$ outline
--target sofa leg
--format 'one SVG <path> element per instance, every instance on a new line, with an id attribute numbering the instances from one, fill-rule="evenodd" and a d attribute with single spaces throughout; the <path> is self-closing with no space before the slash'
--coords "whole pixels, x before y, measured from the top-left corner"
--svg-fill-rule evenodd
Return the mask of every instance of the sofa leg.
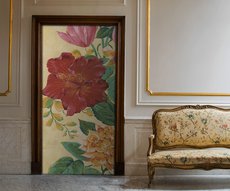
<path id="1" fill-rule="evenodd" d="M 148 186 L 149 188 L 151 184 L 154 177 L 155 171 L 155 167 L 151 166 L 153 165 L 148 164 L 148 171 L 149 181 Z"/>

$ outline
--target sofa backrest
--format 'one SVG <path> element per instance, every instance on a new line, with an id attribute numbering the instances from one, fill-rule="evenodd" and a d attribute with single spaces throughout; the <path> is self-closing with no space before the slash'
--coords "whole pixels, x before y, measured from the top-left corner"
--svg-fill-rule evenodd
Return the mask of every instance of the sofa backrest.
<path id="1" fill-rule="evenodd" d="M 157 149 L 162 149 L 180 147 L 194 147 L 198 148 L 215 147 L 230 147 L 230 109 L 224 109 L 212 106 L 204 105 L 206 106 L 194 106 L 189 105 L 171 109 L 165 109 L 157 110 L 153 115 L 153 131 L 156 136 L 155 143 Z"/>

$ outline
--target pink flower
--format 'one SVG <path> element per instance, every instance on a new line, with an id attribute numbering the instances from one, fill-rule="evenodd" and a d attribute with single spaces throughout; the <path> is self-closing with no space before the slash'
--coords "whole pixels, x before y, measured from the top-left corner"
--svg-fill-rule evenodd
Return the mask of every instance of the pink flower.
<path id="1" fill-rule="evenodd" d="M 95 35 L 97 30 L 97 26 L 68 26 L 67 29 L 66 33 L 60 32 L 58 32 L 58 34 L 61 38 L 69 43 L 82 47 L 87 47 L 92 43 L 95 38 Z"/>
<path id="2" fill-rule="evenodd" d="M 105 68 L 97 57 L 94 57 L 88 60 L 84 57 L 80 57 L 76 59 L 74 57 L 71 53 L 62 53 L 60 57 L 56 58 L 52 58 L 48 60 L 47 66 L 50 73 L 48 77 L 47 84 L 43 91 L 44 95 L 54 99 L 61 99 L 63 107 L 67 111 L 67 115 L 71 116 L 76 113 L 79 113 L 87 107 L 91 107 L 98 103 L 106 100 L 106 96 L 105 91 L 108 87 L 108 84 L 101 77 L 105 72 Z"/>

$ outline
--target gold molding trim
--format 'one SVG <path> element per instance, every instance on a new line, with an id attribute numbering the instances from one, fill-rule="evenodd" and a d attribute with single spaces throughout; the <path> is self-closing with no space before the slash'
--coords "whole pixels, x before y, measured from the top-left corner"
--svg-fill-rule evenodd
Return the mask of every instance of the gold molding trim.
<path id="1" fill-rule="evenodd" d="M 13 0 L 10 0 L 10 14 L 9 23 L 10 21 L 9 30 L 9 40 L 8 57 L 8 86 L 6 91 L 4 92 L 0 92 L 0 96 L 6 96 L 11 92 L 12 82 L 12 36 L 13 20 Z"/>
<path id="2" fill-rule="evenodd" d="M 230 96 L 230 93 L 217 93 L 199 92 L 154 92 L 150 87 L 150 15 L 151 13 L 150 6 L 151 8 L 150 3 L 151 0 L 146 0 L 146 8 L 147 6 L 146 17 L 147 24 L 146 31 L 146 37 L 147 35 L 146 42 L 146 80 L 146 92 L 148 92 L 150 96 Z"/>

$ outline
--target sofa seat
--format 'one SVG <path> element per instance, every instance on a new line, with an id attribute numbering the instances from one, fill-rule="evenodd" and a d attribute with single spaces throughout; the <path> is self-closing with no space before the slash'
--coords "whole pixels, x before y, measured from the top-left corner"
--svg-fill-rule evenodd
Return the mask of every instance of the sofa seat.
<path id="1" fill-rule="evenodd" d="M 160 166 L 169 167 L 176 167 L 180 168 L 180 166 L 184 168 L 197 167 L 201 166 L 205 168 L 214 167 L 225 166 L 229 166 L 230 164 L 230 149 L 225 148 L 223 149 L 191 149 L 175 150 L 159 151 L 155 151 L 157 152 L 151 154 L 148 158 L 148 162 L 154 166 L 157 167 L 162 167 Z"/>

